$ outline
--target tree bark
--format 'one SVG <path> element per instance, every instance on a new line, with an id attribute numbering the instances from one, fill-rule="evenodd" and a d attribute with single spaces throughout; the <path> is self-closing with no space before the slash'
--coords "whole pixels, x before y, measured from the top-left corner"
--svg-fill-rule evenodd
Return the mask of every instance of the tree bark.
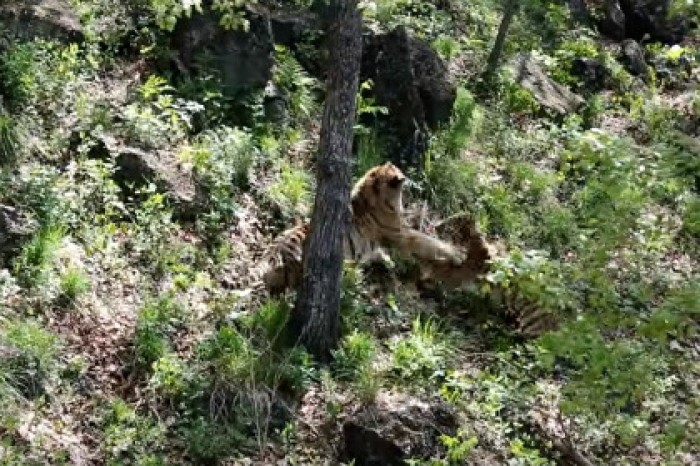
<path id="1" fill-rule="evenodd" d="M 498 64 L 503 51 L 508 31 L 519 6 L 519 0 L 506 0 L 502 20 L 500 24 L 495 42 L 491 52 L 487 60 L 487 64 L 484 76 L 485 80 L 491 79 L 497 70 Z"/>
<path id="2" fill-rule="evenodd" d="M 317 188 L 310 232 L 304 248 L 302 282 L 297 294 L 295 307 L 290 324 L 301 345 L 322 362 L 328 361 L 332 349 L 336 348 L 339 338 L 339 327 L 340 287 L 343 264 L 343 238 L 350 226 L 350 214 L 349 203 L 353 165 L 352 154 L 352 144 L 362 45 L 361 30 L 361 16 L 357 8 L 357 0 L 330 0 L 327 27 L 330 51 L 326 98 L 322 123 L 317 164 Z"/>

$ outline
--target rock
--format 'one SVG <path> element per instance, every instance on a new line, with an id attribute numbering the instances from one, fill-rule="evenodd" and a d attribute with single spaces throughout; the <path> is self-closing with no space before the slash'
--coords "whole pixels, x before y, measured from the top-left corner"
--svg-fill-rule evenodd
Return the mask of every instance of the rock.
<path id="1" fill-rule="evenodd" d="M 31 237 L 38 227 L 36 220 L 30 214 L 19 209 L 8 205 L 0 204 L 0 267 L 5 267 L 16 254 L 24 243 Z"/>
<path id="2" fill-rule="evenodd" d="M 672 45 L 681 42 L 693 26 L 687 19 L 676 16 L 669 17 L 670 0 L 620 0 L 620 6 L 626 17 L 625 37 L 630 39 L 641 40 L 648 34 L 650 41 L 657 41 L 665 44 Z"/>
<path id="3" fill-rule="evenodd" d="M 458 424 L 457 419 L 451 408 L 443 402 L 438 400 L 427 402 L 405 395 L 380 392 L 374 405 L 363 408 L 344 423 L 342 431 L 343 441 L 341 461 L 352 461 L 358 466 L 405 465 L 408 458 L 421 458 L 426 459 L 439 456 L 443 449 L 440 439 L 441 434 L 455 435 Z"/>
<path id="4" fill-rule="evenodd" d="M 604 13 L 602 18 L 598 23 L 599 30 L 604 34 L 616 40 L 631 39 L 639 41 L 648 38 L 648 40 L 671 45 L 681 42 L 691 29 L 696 28 L 697 24 L 683 17 L 669 17 L 670 0 L 606 0 Z"/>
<path id="5" fill-rule="evenodd" d="M 321 28 L 322 15 L 309 10 L 304 12 L 269 11 L 261 7 L 248 7 L 246 15 L 250 23 L 249 31 L 228 31 L 219 26 L 219 19 L 216 13 L 208 11 L 180 21 L 172 35 L 171 44 L 179 70 L 189 76 L 213 70 L 218 73 L 227 95 L 234 96 L 242 89 L 251 88 L 262 89 L 269 83 L 274 65 L 274 44 L 282 44 L 289 48 L 305 69 L 323 81 L 325 72 L 322 34 L 309 36 Z M 457 89 L 451 80 L 446 66 L 427 42 L 409 35 L 403 27 L 386 34 L 366 33 L 364 40 L 361 80 L 372 79 L 375 86 L 373 92 L 377 103 L 389 109 L 389 115 L 380 122 L 383 134 L 387 135 L 389 152 L 396 155 L 393 161 L 402 166 L 416 165 L 426 148 L 428 130 L 450 119 Z M 268 95 L 265 103 L 267 112 L 275 117 L 283 117 L 283 103 L 274 95 Z M 322 53 L 307 53 L 309 46 Z"/>
<path id="6" fill-rule="evenodd" d="M 643 50 L 639 43 L 634 40 L 628 39 L 621 43 L 621 53 L 619 59 L 620 61 L 631 74 L 645 78 L 648 78 L 648 68 L 645 59 Z"/>
<path id="7" fill-rule="evenodd" d="M 241 29 L 228 30 L 220 26 L 218 14 L 208 9 L 203 13 L 179 21 L 172 35 L 171 48 L 175 51 L 176 59 L 180 71 L 186 74 L 195 74 L 212 70 L 218 73 L 227 95 L 235 96 L 238 91 L 248 88 L 262 88 L 271 79 L 274 60 L 274 45 L 271 26 L 269 17 L 264 10 L 254 10 L 250 8 L 245 11 L 250 25 L 248 32 Z"/>
<path id="8" fill-rule="evenodd" d="M 187 219 L 193 218 L 203 205 L 201 201 L 203 194 L 195 182 L 191 173 L 179 164 L 176 154 L 166 151 L 147 151 L 140 148 L 127 146 L 110 136 L 104 135 L 100 139 L 100 144 L 90 154 L 94 157 L 111 157 L 115 160 L 116 170 L 114 177 L 125 192 L 129 192 L 135 186 L 142 186 L 150 182 L 155 183 L 162 191 L 166 192 L 168 197 L 173 204 L 178 217 Z"/>
<path id="9" fill-rule="evenodd" d="M 272 31 L 272 35 L 276 44 L 280 44 L 292 49 L 297 45 L 304 40 L 305 36 L 321 29 L 322 25 L 320 19 L 316 14 L 309 10 L 295 11 L 288 11 L 276 10 L 268 13 Z"/>
<path id="10" fill-rule="evenodd" d="M 571 68 L 571 74 L 580 78 L 582 83 L 582 87 L 593 92 L 598 92 L 607 88 L 611 74 L 609 70 L 599 61 L 591 58 L 581 57 L 573 60 Z"/>
<path id="11" fill-rule="evenodd" d="M 0 29 L 3 33 L 25 40 L 39 37 L 47 39 L 54 39 L 72 41 L 80 41 L 84 37 L 78 16 L 72 7 L 70 0 L 4 0 L 0 6 Z"/>
<path id="12" fill-rule="evenodd" d="M 428 43 L 409 35 L 402 26 L 386 34 L 366 36 L 362 61 L 361 80 L 371 79 L 374 84 L 373 92 L 377 104 L 388 107 L 389 114 L 386 120 L 389 153 L 396 155 L 393 161 L 398 165 L 404 167 L 418 165 L 419 160 L 427 146 L 427 133 L 429 128 L 435 128 L 441 123 L 449 120 L 456 95 L 456 87 L 450 78 L 446 66 Z"/>
<path id="13" fill-rule="evenodd" d="M 270 121 L 279 124 L 283 124 L 288 121 L 289 115 L 289 103 L 283 92 L 271 81 L 267 83 L 265 90 L 265 97 L 263 102 L 265 117 Z"/>
<path id="14" fill-rule="evenodd" d="M 344 423 L 342 432 L 345 452 L 348 460 L 354 460 L 356 465 L 361 466 L 403 466 L 407 464 L 405 460 L 406 457 L 404 453 L 396 444 L 389 440 L 384 438 L 376 431 L 358 424 L 352 421 Z"/>
<path id="15" fill-rule="evenodd" d="M 572 18 L 576 22 L 584 24 L 590 24 L 590 15 L 586 5 L 585 0 L 568 0 L 567 2 Z"/>
<path id="16" fill-rule="evenodd" d="M 670 89 L 682 91 L 686 89 L 695 89 L 697 78 L 694 73 L 695 60 L 688 51 L 677 45 L 672 47 L 667 54 L 655 54 L 648 58 L 648 65 L 655 70 L 657 81 L 661 83 L 664 89 Z"/>
<path id="17" fill-rule="evenodd" d="M 574 112 L 584 103 L 584 99 L 564 86 L 554 81 L 546 75 L 542 68 L 534 59 L 530 54 L 520 54 L 512 61 L 511 68 L 517 82 L 532 93 L 537 101 L 541 106 L 563 115 Z"/>
<path id="18" fill-rule="evenodd" d="M 604 13 L 602 18 L 598 24 L 598 28 L 601 33 L 615 40 L 623 40 L 626 36 L 626 20 L 625 15 L 620 6 L 619 0 L 606 0 L 604 4 Z"/>

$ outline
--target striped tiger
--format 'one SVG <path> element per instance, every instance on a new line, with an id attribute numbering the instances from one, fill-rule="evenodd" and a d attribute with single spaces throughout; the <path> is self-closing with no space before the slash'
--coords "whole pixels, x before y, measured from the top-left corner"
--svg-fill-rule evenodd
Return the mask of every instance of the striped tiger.
<path id="1" fill-rule="evenodd" d="M 446 289 L 456 289 L 474 284 L 479 285 L 483 283 L 490 268 L 490 262 L 496 258 L 498 254 L 496 245 L 489 243 L 479 230 L 474 218 L 467 214 L 457 214 L 437 224 L 435 230 L 439 237 L 449 240 L 466 251 L 466 258 L 460 267 L 447 267 L 435 263 L 427 264 L 418 283 L 418 288 L 424 291 L 440 286 Z M 526 338 L 534 338 L 546 331 L 555 329 L 557 325 L 554 315 L 542 305 L 526 296 L 514 285 L 507 287 L 491 284 L 488 294 L 489 306 L 503 313 L 505 318 L 514 325 L 518 334 Z"/>
<path id="2" fill-rule="evenodd" d="M 406 226 L 403 219 L 402 190 L 406 177 L 399 168 L 388 162 L 370 169 L 355 185 L 351 193 L 351 226 L 344 239 L 344 254 L 346 259 L 361 262 L 389 259 L 383 247 L 395 247 L 401 254 L 414 256 L 419 260 L 437 264 L 447 267 L 461 265 L 464 256 L 460 250 L 447 243 Z M 301 224 L 285 231 L 277 237 L 263 257 L 261 268 L 262 281 L 270 294 L 278 294 L 299 285 L 302 277 L 302 253 L 305 240 L 310 230 L 310 224 Z"/>

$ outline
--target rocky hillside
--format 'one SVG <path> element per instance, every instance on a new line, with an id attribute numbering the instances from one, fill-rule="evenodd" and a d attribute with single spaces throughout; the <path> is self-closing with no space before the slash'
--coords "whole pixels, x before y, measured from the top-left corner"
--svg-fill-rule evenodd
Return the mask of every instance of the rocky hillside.
<path id="1" fill-rule="evenodd" d="M 700 47 L 697 29 L 700 7 L 693 2 L 657 0 L 522 2 L 508 31 L 499 71 L 486 79 L 483 74 L 507 1 L 363 0 L 363 54 L 354 147 L 357 176 L 389 159 L 410 175 L 405 194 L 408 222 L 428 233 L 459 242 L 439 221 L 466 212 L 494 254 L 477 282 L 466 287 L 419 277 L 420 263 L 393 253 L 391 264 L 347 265 L 343 279 L 342 314 L 343 339 L 330 365 L 318 365 L 285 329 L 294 293 L 273 300 L 260 290 L 251 271 L 274 235 L 310 214 L 327 57 L 322 1 L 4 0 L 0 6 L 0 464 L 152 465 L 171 464 L 538 465 L 551 464 L 700 465 Z"/>

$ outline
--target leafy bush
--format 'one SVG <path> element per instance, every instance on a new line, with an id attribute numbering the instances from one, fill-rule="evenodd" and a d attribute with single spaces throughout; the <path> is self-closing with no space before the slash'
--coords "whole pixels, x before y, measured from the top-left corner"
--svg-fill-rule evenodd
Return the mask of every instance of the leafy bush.
<path id="1" fill-rule="evenodd" d="M 23 248 L 20 254 L 14 261 L 14 270 L 22 285 L 29 288 L 35 287 L 44 283 L 51 266 L 51 262 L 65 233 L 64 227 L 56 226 L 48 226 L 39 230 Z"/>
<path id="2" fill-rule="evenodd" d="M 126 130 L 130 138 L 148 147 L 155 148 L 169 147 L 184 142 L 192 126 L 192 116 L 204 110 L 203 106 L 199 103 L 182 99 L 173 95 L 174 88 L 168 84 L 167 79 L 154 75 L 150 75 L 146 82 L 138 90 L 138 99 L 125 107 L 123 111 L 123 117 L 126 123 Z"/>
<path id="3" fill-rule="evenodd" d="M 416 318 L 413 322 L 412 332 L 405 337 L 392 341 L 390 346 L 392 353 L 392 372 L 398 380 L 408 384 L 415 383 L 425 383 L 443 375 L 452 347 L 449 337 L 442 332 L 435 320 Z"/>
<path id="4" fill-rule="evenodd" d="M 192 163 L 194 168 L 194 173 L 206 194 L 208 211 L 200 217 L 207 231 L 217 233 L 224 229 L 235 212 L 235 195 L 248 187 L 251 174 L 251 170 L 259 157 L 259 152 L 250 133 L 240 129 L 223 126 L 215 129 L 206 131 L 197 136 L 195 144 L 186 147 L 181 153 L 181 158 Z"/>
<path id="5" fill-rule="evenodd" d="M 507 79 L 503 84 L 503 105 L 506 112 L 511 113 L 537 114 L 540 110 L 540 106 L 531 91 L 522 86 L 514 81 Z"/>
<path id="6" fill-rule="evenodd" d="M 153 466 L 166 464 L 163 454 L 163 448 L 166 431 L 166 426 L 156 420 L 138 414 L 124 401 L 120 399 L 114 399 L 108 407 L 103 419 L 104 438 L 102 447 L 107 460 L 107 464 L 114 465 L 127 463 L 149 465 Z"/>
<path id="7" fill-rule="evenodd" d="M 177 403 L 191 402 L 201 398 L 204 391 L 204 382 L 202 374 L 197 373 L 196 368 L 189 364 L 175 353 L 167 351 L 158 359 L 152 365 L 153 372 L 149 378 L 148 387 L 153 392 L 161 399 Z"/>
<path id="8" fill-rule="evenodd" d="M 171 262 L 176 262 L 181 260 L 178 256 L 179 251 L 172 240 L 172 236 L 178 227 L 172 219 L 172 209 L 168 206 L 166 196 L 158 192 L 154 184 L 143 189 L 136 192 L 145 198 L 132 209 L 134 217 L 131 223 L 124 225 L 124 230 L 131 232 L 129 244 L 130 248 L 135 254 L 137 259 L 144 265 L 159 273 L 164 273 Z"/>
<path id="9" fill-rule="evenodd" d="M 697 238 L 700 238 L 700 197 L 696 196 L 692 196 L 686 202 L 685 209 L 683 215 L 683 228 L 688 234 Z"/>
<path id="10" fill-rule="evenodd" d="M 473 95 L 466 88 L 458 87 L 457 93 L 449 125 L 438 133 L 436 137 L 437 151 L 443 150 L 448 155 L 454 157 L 459 156 L 461 151 L 466 148 L 471 139 L 477 135 L 481 127 L 484 115 L 482 110 L 477 103 Z"/>
<path id="11" fill-rule="evenodd" d="M 74 268 L 69 268 L 60 276 L 60 283 L 61 295 L 70 301 L 73 301 L 90 289 L 90 281 L 88 276 L 81 270 Z"/>
<path id="12" fill-rule="evenodd" d="M 344 337 L 342 341 L 339 349 L 334 352 L 334 364 L 337 378 L 351 380 L 372 364 L 377 355 L 377 343 L 371 335 L 356 331 Z"/>
<path id="13" fill-rule="evenodd" d="M 278 45 L 275 48 L 275 55 L 276 63 L 273 77 L 273 81 L 280 90 L 288 102 L 291 120 L 302 124 L 308 121 L 315 115 L 319 108 L 316 95 L 320 87 L 318 81 L 312 77 L 308 73 L 285 47 Z"/>
<path id="14" fill-rule="evenodd" d="M 56 369 L 56 360 L 59 350 L 59 343 L 57 338 L 35 321 L 14 320 L 3 323 L 0 329 L 0 345 L 11 356 L 0 358 L 0 390 L 6 390 L 10 389 L 26 397 L 33 397 L 42 393 L 47 380 Z"/>
<path id="15" fill-rule="evenodd" d="M 186 322 L 186 309 L 171 295 L 166 295 L 147 304 L 139 311 L 135 337 L 135 361 L 138 367 L 148 369 L 157 361 L 165 356 L 170 346 L 170 336 Z"/>
<path id="16" fill-rule="evenodd" d="M 270 185 L 267 190 L 267 196 L 285 212 L 290 216 L 298 215 L 302 215 L 307 212 L 311 198 L 311 178 L 307 170 L 297 168 L 285 163 L 281 168 L 281 172 L 278 180 Z"/>

